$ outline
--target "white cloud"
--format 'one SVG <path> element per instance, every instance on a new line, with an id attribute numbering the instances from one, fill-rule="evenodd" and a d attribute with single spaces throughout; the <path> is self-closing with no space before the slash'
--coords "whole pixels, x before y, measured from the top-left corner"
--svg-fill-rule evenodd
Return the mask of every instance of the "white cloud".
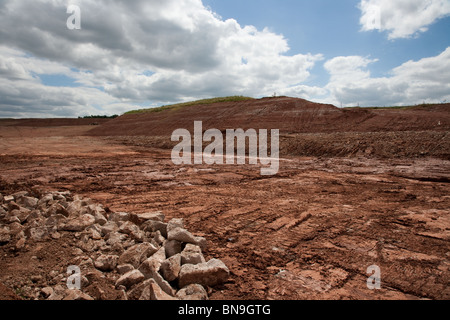
<path id="1" fill-rule="evenodd" d="M 79 5 L 81 10 L 81 30 L 67 30 L 66 21 L 69 16 L 66 12 L 67 1 L 59 0 L 28 1 L 24 0 L 5 0 L 0 3 L 0 46 L 14 48 L 14 54 L 8 53 L 9 60 L 0 64 L 0 70 L 5 76 L 5 85 L 21 86 L 15 79 L 28 79 L 37 90 L 35 82 L 40 74 L 57 74 L 67 76 L 77 81 L 84 89 L 97 90 L 97 95 L 106 99 L 104 104 L 129 105 L 136 103 L 162 103 L 193 98 L 239 94 L 255 96 L 270 95 L 274 92 L 300 85 L 308 78 L 316 62 L 324 58 L 320 55 L 306 54 L 286 55 L 289 49 L 287 39 L 266 29 L 259 30 L 252 26 L 241 26 L 234 19 L 223 20 L 203 5 L 201 0 L 137 0 L 133 1 L 111 0 L 73 0 L 68 3 Z M 63 90 L 76 91 L 85 94 L 80 87 Z M 0 99 L 0 110 L 6 104 Z M 40 90 L 54 90 L 43 86 Z M 78 108 L 87 108 L 82 104 Z M 95 103 L 87 103 L 92 107 Z M 67 114 L 75 113 L 68 110 Z"/>
<path id="2" fill-rule="evenodd" d="M 203 5 L 202 0 L 77 0 L 2 0 L 0 4 L 0 117 L 10 116 L 74 116 L 90 114 L 114 114 L 136 108 L 193 99 L 229 95 L 270 96 L 274 93 L 333 103 L 378 105 L 384 104 L 416 103 L 425 99 L 442 99 L 448 96 L 450 79 L 449 50 L 436 57 L 407 62 L 393 70 L 391 77 L 373 78 L 368 69 L 376 63 L 376 59 L 357 56 L 337 57 L 325 62 L 324 67 L 330 74 L 330 83 L 324 87 L 309 86 L 310 74 L 315 66 L 325 58 L 321 54 L 304 53 L 288 56 L 289 46 L 287 39 L 267 29 L 258 29 L 253 26 L 242 26 L 234 19 L 224 20 Z M 361 2 L 362 17 L 360 23 L 368 29 L 367 6 L 380 5 L 381 11 L 380 29 L 388 31 L 391 38 L 412 36 L 448 12 L 448 2 L 431 0 L 425 1 L 402 1 L 366 0 Z M 66 10 L 68 3 L 80 5 L 81 11 L 81 30 L 68 30 L 66 26 L 67 15 Z M 74 80 L 76 87 L 51 87 L 41 81 L 42 75 L 62 76 Z"/>
<path id="3" fill-rule="evenodd" d="M 390 77 L 373 78 L 367 69 L 368 65 L 377 61 L 358 56 L 344 57 L 336 57 L 326 62 L 324 66 L 331 76 L 329 84 L 325 87 L 330 91 L 330 99 L 337 105 L 354 106 L 358 104 L 362 106 L 385 106 L 415 104 L 422 102 L 440 102 L 444 100 L 450 100 L 450 47 L 437 56 L 414 61 L 409 61 L 392 70 Z"/>
<path id="4" fill-rule="evenodd" d="M 83 78 L 83 73 L 77 73 L 65 65 L 29 56 L 18 50 L 0 46 L 0 117 L 60 117 L 67 116 L 74 117 L 92 114 L 111 114 L 116 110 L 125 111 L 135 107 L 130 104 L 120 103 L 120 100 L 96 88 L 88 87 L 53 87 L 42 84 L 39 75 L 64 75 L 75 78 Z"/>
<path id="5" fill-rule="evenodd" d="M 382 31 L 388 31 L 388 35 L 389 39 L 406 38 L 412 37 L 427 31 L 429 26 L 436 21 L 449 15 L 450 13 L 450 1 L 446 0 L 362 0 L 359 6 L 361 10 L 362 14 L 360 21 L 363 31 L 377 30 Z"/>

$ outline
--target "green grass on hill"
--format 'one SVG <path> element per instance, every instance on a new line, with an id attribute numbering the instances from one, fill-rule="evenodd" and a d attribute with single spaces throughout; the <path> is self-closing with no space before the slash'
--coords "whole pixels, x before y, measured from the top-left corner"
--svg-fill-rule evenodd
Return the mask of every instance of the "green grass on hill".
<path id="1" fill-rule="evenodd" d="M 249 100 L 253 100 L 253 98 L 241 96 L 231 96 L 227 97 L 221 97 L 194 101 L 169 105 L 153 108 L 143 109 L 130 111 L 124 114 L 154 113 L 157 112 L 161 112 L 167 110 L 177 110 L 186 107 L 197 105 L 204 105 L 223 102 L 236 102 Z"/>

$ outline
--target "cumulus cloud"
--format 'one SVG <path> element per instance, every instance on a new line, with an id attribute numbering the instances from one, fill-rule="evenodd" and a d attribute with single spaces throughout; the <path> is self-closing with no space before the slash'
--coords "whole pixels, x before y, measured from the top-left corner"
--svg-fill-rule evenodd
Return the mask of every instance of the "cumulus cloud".
<path id="1" fill-rule="evenodd" d="M 113 110 L 122 112 L 135 106 L 131 104 L 120 103 L 120 100 L 95 87 L 54 87 L 44 85 L 39 76 L 46 75 L 65 75 L 74 79 L 83 77 L 83 73 L 76 72 L 66 65 L 30 56 L 19 50 L 0 46 L 0 117 L 73 117 L 92 114 L 112 114 Z"/>
<path id="2" fill-rule="evenodd" d="M 406 38 L 412 37 L 427 31 L 429 26 L 440 19 L 450 15 L 450 1 L 446 0 L 362 0 L 359 6 L 361 10 L 362 14 L 360 19 L 360 23 L 363 31 L 377 30 L 382 31 L 387 31 L 389 39 Z"/>
<path id="3" fill-rule="evenodd" d="M 421 102 L 440 102 L 444 100 L 450 100 L 450 47 L 437 56 L 414 61 L 409 61 L 393 69 L 389 77 L 372 77 L 370 71 L 366 68 L 371 64 L 376 63 L 377 60 L 358 56 L 336 57 L 326 62 L 324 66 L 330 75 L 330 81 L 326 87 L 330 93 L 330 98 L 336 105 L 341 104 L 349 106 L 359 105 L 364 106 L 375 106 L 384 105 L 388 106 L 414 104 Z"/>
<path id="4" fill-rule="evenodd" d="M 242 26 L 233 19 L 223 20 L 204 6 L 201 0 L 137 0 L 133 1 L 111 0 L 41 0 L 37 1 L 17 0 L 5 0 L 0 3 L 0 37 L 3 50 L 0 68 L 4 85 L 16 89 L 0 99 L 0 109 L 22 106 L 32 108 L 34 113 L 38 113 L 38 106 L 43 108 L 43 114 L 51 111 L 44 107 L 45 102 L 55 106 L 57 102 L 38 98 L 47 95 L 66 97 L 65 103 L 60 105 L 60 114 L 72 115 L 77 113 L 73 109 L 88 111 L 99 107 L 106 111 L 121 108 L 131 108 L 133 104 L 173 102 L 193 98 L 239 94 L 255 96 L 262 96 L 294 86 L 298 86 L 310 76 L 310 71 L 323 57 L 319 54 L 307 54 L 287 55 L 289 48 L 286 38 L 267 29 L 259 30 L 252 26 Z M 38 78 L 43 74 L 64 75 L 74 80 L 80 86 L 76 88 L 54 88 L 43 85 Z M 66 11 L 68 4 L 78 5 L 81 10 L 81 30 L 70 30 L 65 26 L 69 16 Z M 31 105 L 31 100 L 24 100 L 28 95 L 38 102 Z M 6 52 L 6 47 L 13 48 L 11 52 Z"/>

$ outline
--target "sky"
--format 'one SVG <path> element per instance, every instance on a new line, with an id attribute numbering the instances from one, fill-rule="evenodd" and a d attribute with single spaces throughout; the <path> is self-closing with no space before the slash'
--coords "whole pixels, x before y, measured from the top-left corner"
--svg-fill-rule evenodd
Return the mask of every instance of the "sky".
<path id="1" fill-rule="evenodd" d="M 257 98 L 276 95 L 296 97 L 340 107 L 355 106 L 396 106 L 450 101 L 450 0 L 167 0 L 0 0 L 0 118 L 63 117 L 121 114 L 129 110 L 155 107 L 172 103 L 222 96 L 241 95 Z"/>

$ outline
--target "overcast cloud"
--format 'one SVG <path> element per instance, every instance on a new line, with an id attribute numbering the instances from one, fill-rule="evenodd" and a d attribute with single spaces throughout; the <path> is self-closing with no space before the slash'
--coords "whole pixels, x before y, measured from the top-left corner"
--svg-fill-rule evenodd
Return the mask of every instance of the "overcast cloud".
<path id="1" fill-rule="evenodd" d="M 438 56 L 416 61 L 409 61 L 394 69 L 389 78 L 372 78 L 367 68 L 377 62 L 376 58 L 354 56 L 336 57 L 326 60 L 322 54 L 306 52 L 288 55 L 289 48 L 288 39 L 267 29 L 259 30 L 252 26 L 242 26 L 234 19 L 224 20 L 204 6 L 200 0 L 107 0 L 84 0 L 76 1 L 48 0 L 5 0 L 0 2 L 0 117 L 38 117 L 120 113 L 132 109 L 185 100 L 227 95 L 268 96 L 277 93 L 337 104 L 391 104 L 414 103 L 423 99 L 449 99 L 450 67 L 450 48 Z M 402 0 L 392 1 L 361 1 L 361 23 L 364 30 L 365 8 L 369 5 L 380 5 L 389 9 L 380 31 L 387 30 L 390 38 L 411 36 L 424 31 L 429 24 L 449 12 L 448 1 L 426 1 L 427 7 L 419 6 L 424 1 L 408 1 L 407 13 L 412 15 L 404 24 L 394 24 L 399 14 L 405 14 Z M 323 87 L 305 85 L 317 65 L 324 67 L 330 75 L 329 84 Z M 81 7 L 81 30 L 70 30 L 66 27 L 68 3 Z M 74 80 L 74 85 L 63 87 L 53 87 L 44 84 L 41 78 L 46 75 L 65 76 Z"/>
<path id="2" fill-rule="evenodd" d="M 389 39 L 407 38 L 416 36 L 420 33 L 426 32 L 431 24 L 440 19 L 450 15 L 450 1 L 446 0 L 361 0 L 360 7 L 362 13 L 360 21 L 363 31 L 377 30 L 381 31 L 387 31 L 389 35 Z M 374 16 L 379 13 L 379 17 Z"/>

